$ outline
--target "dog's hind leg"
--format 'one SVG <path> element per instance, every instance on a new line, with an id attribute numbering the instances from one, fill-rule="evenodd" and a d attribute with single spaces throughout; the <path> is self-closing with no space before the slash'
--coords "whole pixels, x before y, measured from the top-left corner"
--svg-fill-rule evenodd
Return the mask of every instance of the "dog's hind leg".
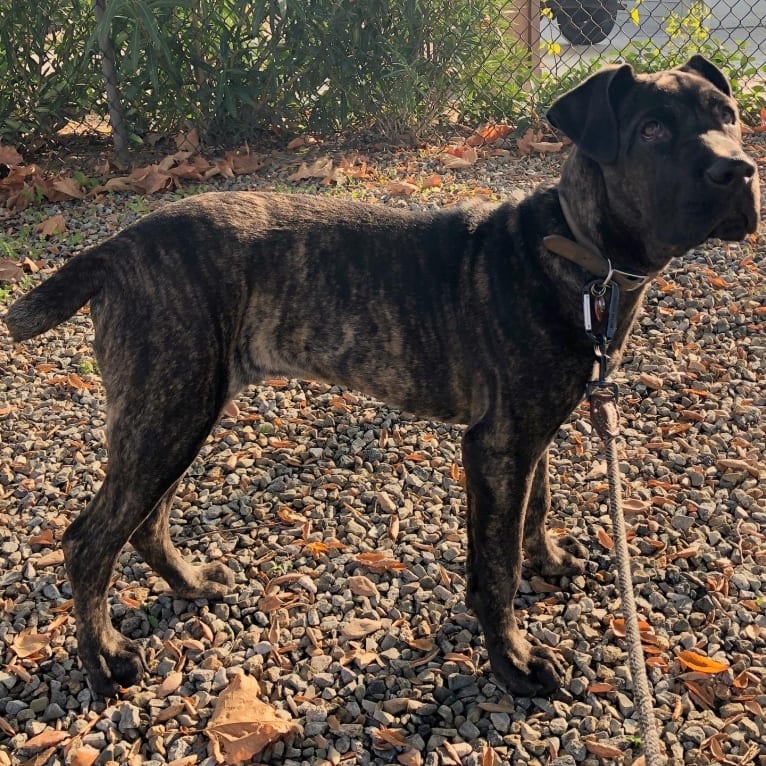
<path id="1" fill-rule="evenodd" d="M 571 576 L 584 572 L 588 553 L 588 549 L 570 535 L 554 538 L 546 528 L 546 521 L 551 503 L 551 497 L 549 483 L 549 469 L 548 450 L 546 450 L 536 467 L 525 518 L 524 535 L 524 547 L 528 557 L 530 567 L 544 576 L 550 577 Z"/>
<path id="2" fill-rule="evenodd" d="M 220 598 L 230 592 L 234 584 L 234 576 L 230 569 L 218 561 L 195 566 L 186 562 L 172 543 L 169 533 L 169 517 L 178 481 L 165 494 L 149 516 L 133 534 L 130 541 L 147 563 L 166 580 L 174 593 L 183 598 L 192 600 L 202 598 L 211 599 Z"/>
<path id="3" fill-rule="evenodd" d="M 193 376 L 159 385 L 162 372 L 155 368 L 148 371 L 139 390 L 137 386 L 121 385 L 105 371 L 105 380 L 112 384 L 107 390 L 108 404 L 107 411 L 109 454 L 106 479 L 93 500 L 65 532 L 63 546 L 74 598 L 79 653 L 95 692 L 112 697 L 120 687 L 137 683 L 143 675 L 144 665 L 139 646 L 120 634 L 111 624 L 107 601 L 107 589 L 119 553 L 137 529 L 144 529 L 138 535 L 139 541 L 145 541 L 151 531 L 159 535 L 159 543 L 149 547 L 153 565 L 163 565 L 165 575 L 175 572 L 186 573 L 185 583 L 189 581 L 188 572 L 161 530 L 165 523 L 172 488 L 194 458 L 216 419 L 226 392 L 205 389 L 217 387 L 208 380 L 193 382 Z M 163 555 L 169 556 L 170 561 L 162 562 Z"/>

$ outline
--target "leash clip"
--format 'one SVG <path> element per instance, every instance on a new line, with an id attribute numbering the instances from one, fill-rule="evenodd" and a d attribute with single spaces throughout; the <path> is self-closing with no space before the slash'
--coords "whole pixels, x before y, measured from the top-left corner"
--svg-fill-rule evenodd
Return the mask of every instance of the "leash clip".
<path id="1" fill-rule="evenodd" d="M 606 278 L 591 281 L 585 285 L 582 292 L 584 325 L 586 333 L 596 345 L 600 345 L 602 341 L 608 343 L 613 339 L 616 329 L 619 300 L 619 287 L 612 279 L 615 272 L 609 263 L 609 272 Z"/>

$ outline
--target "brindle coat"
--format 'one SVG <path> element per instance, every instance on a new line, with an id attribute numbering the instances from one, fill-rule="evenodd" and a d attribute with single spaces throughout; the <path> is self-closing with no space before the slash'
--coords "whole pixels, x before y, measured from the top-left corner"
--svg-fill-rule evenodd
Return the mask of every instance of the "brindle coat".
<path id="1" fill-rule="evenodd" d="M 6 320 L 15 341 L 30 338 L 64 321 L 89 299 L 95 330 L 95 351 L 107 394 L 109 468 L 101 489 L 65 533 L 63 545 L 75 600 L 80 656 L 95 690 L 107 696 L 142 679 L 143 661 L 137 646 L 112 628 L 105 595 L 117 556 L 128 540 L 183 598 L 217 598 L 232 590 L 233 574 L 219 562 L 196 567 L 184 562 L 168 536 L 168 516 L 177 482 L 200 449 L 226 402 L 246 385 L 275 374 L 322 379 L 360 389 L 422 416 L 469 424 L 462 443 L 468 502 L 468 600 L 483 626 L 492 669 L 516 695 L 545 695 L 557 687 L 560 667 L 553 652 L 529 642 L 516 625 L 513 603 L 520 577 L 523 543 L 531 565 L 549 577 L 582 570 L 585 548 L 574 540 L 554 541 L 544 530 L 550 502 L 546 447 L 580 400 L 593 371 L 593 348 L 583 329 L 581 290 L 592 275 L 542 246 L 546 234 L 582 238 L 626 271 L 651 274 L 709 237 L 739 239 L 758 227 L 759 200 L 755 165 L 743 154 L 736 106 L 724 75 L 699 56 L 683 67 L 651 75 L 635 75 L 627 65 L 604 69 L 554 103 L 548 118 L 574 141 L 558 186 L 540 189 L 519 204 L 477 205 L 437 212 L 405 212 L 338 199 L 242 192 L 205 194 L 171 204 L 68 262 L 60 271 L 12 306 Z M 645 291 L 623 292 L 611 360 L 616 364 Z M 571 231 L 562 213 L 560 194 L 568 200 Z"/>

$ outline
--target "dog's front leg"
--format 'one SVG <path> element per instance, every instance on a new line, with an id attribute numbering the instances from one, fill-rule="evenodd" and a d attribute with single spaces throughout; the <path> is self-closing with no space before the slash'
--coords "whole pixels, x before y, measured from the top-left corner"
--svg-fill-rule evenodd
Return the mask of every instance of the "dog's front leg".
<path id="1" fill-rule="evenodd" d="M 463 460 L 466 473 L 468 505 L 468 604 L 476 613 L 482 625 L 492 669 L 511 693 L 521 696 L 537 696 L 550 694 L 559 686 L 561 667 L 554 653 L 547 648 L 531 644 L 518 628 L 513 603 L 520 582 L 525 512 L 532 488 L 536 466 L 544 450 L 544 444 L 537 449 L 528 442 L 521 444 L 512 439 L 508 425 L 482 422 L 467 430 L 463 442 Z"/>
<path id="2" fill-rule="evenodd" d="M 585 572 L 588 549 L 571 535 L 564 535 L 556 539 L 546 530 L 546 520 L 551 504 L 551 497 L 549 485 L 549 469 L 548 450 L 545 450 L 535 469 L 533 483 L 525 515 L 524 530 L 524 545 L 531 568 L 542 575 L 549 577 L 572 576 Z"/>

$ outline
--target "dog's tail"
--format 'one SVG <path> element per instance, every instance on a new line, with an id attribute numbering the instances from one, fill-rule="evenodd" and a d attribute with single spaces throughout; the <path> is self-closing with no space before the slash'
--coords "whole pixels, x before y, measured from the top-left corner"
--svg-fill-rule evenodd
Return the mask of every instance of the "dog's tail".
<path id="1" fill-rule="evenodd" d="M 85 251 L 68 261 L 64 266 L 31 292 L 14 302 L 5 316 L 5 320 L 14 341 L 22 341 L 38 335 L 58 325 L 70 317 L 101 290 L 105 280 L 106 270 L 106 261 L 110 248 L 99 245 Z"/>

